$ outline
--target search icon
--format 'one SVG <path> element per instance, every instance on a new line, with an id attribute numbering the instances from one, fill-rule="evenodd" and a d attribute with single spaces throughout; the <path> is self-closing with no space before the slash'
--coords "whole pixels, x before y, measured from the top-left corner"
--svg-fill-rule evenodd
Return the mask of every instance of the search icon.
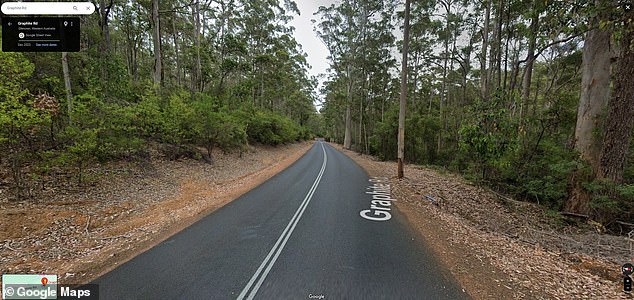
<path id="1" fill-rule="evenodd" d="M 73 10 L 77 11 L 78 10 L 77 6 L 73 6 Z"/>

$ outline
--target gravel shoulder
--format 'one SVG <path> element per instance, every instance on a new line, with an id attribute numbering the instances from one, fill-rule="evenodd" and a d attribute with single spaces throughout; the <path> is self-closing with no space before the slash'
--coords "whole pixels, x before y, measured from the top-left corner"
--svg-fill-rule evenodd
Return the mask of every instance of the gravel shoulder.
<path id="1" fill-rule="evenodd" d="M 244 153 L 232 153 L 214 152 L 214 164 L 208 164 L 193 160 L 169 161 L 154 157 L 142 165 L 120 162 L 94 168 L 86 172 L 95 179 L 90 187 L 79 189 L 60 188 L 52 185 L 41 188 L 46 191 L 38 199 L 18 202 L 3 199 L 0 192 L 0 272 L 16 274 L 34 273 L 57 274 L 61 283 L 85 283 L 109 271 L 124 262 L 164 240 L 267 180 L 297 160 L 312 146 L 313 141 L 275 147 L 257 146 Z"/>
<path id="2" fill-rule="evenodd" d="M 396 179 L 396 162 L 380 162 L 372 157 L 341 149 L 341 145 L 331 144 L 361 165 L 370 175 L 390 178 L 393 196 L 398 200 L 396 206 L 423 238 L 425 244 L 433 249 L 439 260 L 443 262 L 469 294 L 476 299 L 632 299 L 632 295 L 623 294 L 620 265 L 625 261 L 634 259 L 631 249 L 631 240 L 594 231 L 591 225 L 584 227 L 553 224 L 553 217 L 537 205 L 513 200 L 486 189 L 473 186 L 459 176 L 413 165 L 405 165 L 405 179 Z M 444 198 L 443 202 L 432 203 L 427 196 L 438 200 Z"/>

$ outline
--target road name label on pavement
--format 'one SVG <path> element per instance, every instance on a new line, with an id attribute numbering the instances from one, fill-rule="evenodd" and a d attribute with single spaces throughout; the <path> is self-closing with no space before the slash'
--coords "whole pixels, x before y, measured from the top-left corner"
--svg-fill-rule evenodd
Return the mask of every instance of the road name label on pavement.
<path id="1" fill-rule="evenodd" d="M 375 221 L 386 221 L 391 219 L 391 209 L 392 201 L 396 201 L 396 199 L 391 198 L 390 191 L 389 179 L 385 177 L 373 177 L 368 180 L 371 184 L 370 186 L 366 188 L 366 194 L 372 195 L 370 209 L 360 211 L 360 216 L 365 219 Z"/>

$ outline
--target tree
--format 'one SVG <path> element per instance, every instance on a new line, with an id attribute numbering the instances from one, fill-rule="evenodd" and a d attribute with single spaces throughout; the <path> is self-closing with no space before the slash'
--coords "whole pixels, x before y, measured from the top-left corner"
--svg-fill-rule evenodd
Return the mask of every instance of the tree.
<path id="1" fill-rule="evenodd" d="M 159 0 L 152 0 L 151 12 L 152 36 L 154 57 L 153 81 L 156 88 L 160 87 L 162 80 L 162 64 L 161 37 L 160 25 L 159 6 Z"/>
<path id="2" fill-rule="evenodd" d="M 523 109 L 525 105 L 528 101 L 530 96 L 530 91 L 532 80 L 533 68 L 536 57 L 535 56 L 536 47 L 537 41 L 537 37 L 539 29 L 539 11 L 537 8 L 539 0 L 533 0 L 533 6 L 530 13 L 531 14 L 530 18 L 531 18 L 529 30 L 530 30 L 526 61 L 526 65 L 522 82 L 521 102 L 520 115 L 520 120 L 522 120 L 524 111 Z"/>
<path id="3" fill-rule="evenodd" d="M 603 14 L 597 14 L 592 20 L 592 29 L 586 34 L 583 51 L 581 93 L 578 109 L 574 140 L 575 140 L 575 150 L 579 152 L 582 159 L 591 165 L 594 175 L 598 174 L 599 166 L 599 156 L 601 149 L 600 145 L 601 139 L 596 134 L 601 122 L 601 115 L 607 104 L 610 93 L 611 33 L 606 29 L 600 28 L 600 24 L 605 18 Z M 579 174 L 574 174 L 571 180 L 571 190 L 565 203 L 564 210 L 570 212 L 584 214 L 588 213 L 590 197 L 583 189 L 580 184 Z M 597 0 L 594 4 L 600 4 L 601 0 Z"/>
<path id="4" fill-rule="evenodd" d="M 403 171 L 404 149 L 404 141 L 405 119 L 407 99 L 407 71 L 408 57 L 409 35 L 409 30 L 410 0 L 405 0 L 404 33 L 402 55 L 401 81 L 400 98 L 399 120 L 398 139 L 398 178 L 402 178 L 404 176 Z"/>
<path id="5" fill-rule="evenodd" d="M 35 107 L 33 97 L 25 86 L 26 81 L 32 74 L 35 68 L 33 64 L 26 59 L 22 53 L 7 53 L 0 51 L 0 82 L 4 83 L 0 87 L 0 149 L 3 153 L 1 162 L 9 162 L 10 175 L 13 180 L 15 191 L 14 195 L 19 199 L 24 198 L 26 187 L 23 169 L 29 158 L 34 152 L 34 145 L 38 135 L 50 119 L 50 115 L 44 111 Z"/>
<path id="6" fill-rule="evenodd" d="M 70 73 L 68 62 L 68 52 L 62 52 L 62 61 L 63 75 L 66 94 L 67 106 L 67 111 L 69 120 L 69 124 L 72 125 L 72 120 L 71 115 L 73 110 L 72 99 L 72 91 Z"/>
<path id="7" fill-rule="evenodd" d="M 482 43 L 480 59 L 480 75 L 481 97 L 483 99 L 487 99 L 489 95 L 489 82 L 487 64 L 487 53 L 489 41 L 490 20 L 492 0 L 484 0 L 485 12 L 484 23 L 482 33 Z"/>
<path id="8" fill-rule="evenodd" d="M 192 10 L 194 37 L 195 45 L 194 43 L 195 51 L 194 71 L 193 73 L 191 87 L 192 91 L 202 91 L 202 79 L 201 52 L 201 17 L 200 2 L 199 0 L 195 0 L 193 5 Z"/>
<path id="9" fill-rule="evenodd" d="M 103 41 L 102 51 L 107 52 L 110 50 L 111 43 L 109 23 L 109 15 L 114 3 L 114 0 L 110 0 L 106 6 L 106 0 L 100 0 L 98 14 L 99 12 L 99 23 Z"/>
<path id="10" fill-rule="evenodd" d="M 81 52 L 56 54 L 52 53 L 0 53 L 0 144 L 3 155 L 0 159 L 0 178 L 14 178 L 15 194 L 21 196 L 32 181 L 54 168 L 81 174 L 92 162 L 144 157 L 148 144 L 154 145 L 169 158 L 187 157 L 200 159 L 208 156 L 215 147 L 228 151 L 243 148 L 247 142 L 273 144 L 287 143 L 312 137 L 306 126 L 317 117 L 314 107 L 316 80 L 309 76 L 305 54 L 293 36 L 289 22 L 298 11 L 293 1 L 199 0 L 134 0 L 126 1 L 100 0 L 95 2 L 98 13 L 82 19 Z M 60 115 L 58 99 L 65 99 L 65 110 Z M 197 147 L 207 147 L 207 155 L 201 152 Z"/>
<path id="11" fill-rule="evenodd" d="M 625 26 L 622 30 L 623 34 L 620 40 L 620 55 L 614 71 L 614 94 L 608 105 L 609 109 L 605 124 L 605 132 L 599 160 L 598 178 L 606 178 L 618 183 L 622 183 L 626 160 L 629 150 L 632 129 L 634 125 L 634 11 L 630 11 L 625 13 L 623 20 Z"/>

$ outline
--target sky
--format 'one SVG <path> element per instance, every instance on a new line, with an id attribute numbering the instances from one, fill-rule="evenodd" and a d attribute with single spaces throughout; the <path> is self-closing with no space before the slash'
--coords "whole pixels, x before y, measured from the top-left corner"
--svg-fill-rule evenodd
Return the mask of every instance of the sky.
<path id="1" fill-rule="evenodd" d="M 294 35 L 297 42 L 301 44 L 303 50 L 308 55 L 307 60 L 311 68 L 309 71 L 310 75 L 317 76 L 321 74 L 325 74 L 329 65 L 327 58 L 329 54 L 327 49 L 314 30 L 315 24 L 319 23 L 319 17 L 314 15 L 320 6 L 328 6 L 337 1 L 334 0 L 297 0 L 296 2 L 300 12 L 300 16 L 294 16 L 294 19 L 289 24 L 295 28 Z M 313 24 L 310 19 L 314 19 L 318 22 Z M 321 85 L 323 78 L 318 79 Z"/>

